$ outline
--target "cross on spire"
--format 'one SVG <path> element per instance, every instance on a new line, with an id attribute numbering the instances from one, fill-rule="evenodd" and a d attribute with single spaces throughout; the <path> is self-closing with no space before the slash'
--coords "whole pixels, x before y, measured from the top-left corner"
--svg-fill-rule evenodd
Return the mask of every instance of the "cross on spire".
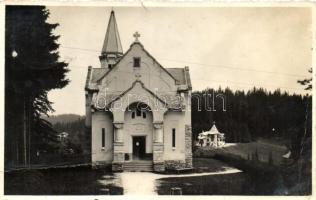
<path id="1" fill-rule="evenodd" d="M 136 42 L 140 41 L 138 39 L 141 35 L 136 31 L 133 35 L 135 38 L 135 42 Z"/>

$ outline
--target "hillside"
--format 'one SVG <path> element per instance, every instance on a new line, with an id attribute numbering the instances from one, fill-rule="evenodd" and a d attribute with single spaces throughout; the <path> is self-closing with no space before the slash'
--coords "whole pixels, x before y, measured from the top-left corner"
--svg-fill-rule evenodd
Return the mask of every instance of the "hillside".
<path id="1" fill-rule="evenodd" d="M 46 120 L 53 124 L 53 125 L 57 123 L 71 123 L 78 120 L 78 119 L 82 119 L 86 116 L 83 116 L 75 114 L 62 114 L 60 115 L 53 115 L 49 117 L 42 117 Z"/>

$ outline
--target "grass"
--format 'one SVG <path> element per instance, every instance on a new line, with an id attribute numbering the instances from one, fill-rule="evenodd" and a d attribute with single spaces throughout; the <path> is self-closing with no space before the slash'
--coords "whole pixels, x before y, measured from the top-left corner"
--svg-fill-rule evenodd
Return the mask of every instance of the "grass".
<path id="1" fill-rule="evenodd" d="M 269 155 L 271 155 L 273 160 L 273 164 L 275 165 L 279 165 L 281 164 L 283 159 L 282 157 L 287 151 L 287 149 L 283 146 L 272 144 L 261 142 L 252 142 L 250 143 L 229 143 L 224 146 L 224 147 L 217 149 L 211 149 L 206 147 L 204 148 L 199 148 L 195 153 L 195 155 L 199 157 L 200 156 L 212 157 L 216 154 L 230 154 L 238 156 L 246 160 L 248 159 L 252 159 L 253 155 L 257 152 L 259 161 L 264 162 L 269 162 Z"/>
<path id="2" fill-rule="evenodd" d="M 270 195 L 285 194 L 284 189 L 284 183 L 282 182 L 282 178 L 275 173 L 271 173 L 271 171 L 263 171 L 265 170 L 257 171 L 253 170 L 250 172 L 244 172 L 229 174 L 223 174 L 202 176 L 190 177 L 179 177 L 163 178 L 158 180 L 158 184 L 157 188 L 158 194 L 163 195 L 169 195 L 172 187 L 181 187 L 184 195 Z M 207 171 L 220 171 L 224 168 L 229 166 L 223 162 L 214 159 L 208 158 L 195 158 L 194 164 L 197 169 L 201 168 Z M 241 162 L 243 160 L 238 160 Z"/>
<path id="3" fill-rule="evenodd" d="M 89 167 L 77 167 L 79 168 L 60 169 L 38 170 L 28 170 L 10 173 L 5 173 L 5 178 L 4 191 L 5 195 L 104 195 L 104 185 L 102 185 L 97 181 L 102 179 L 105 174 L 112 175 L 111 173 L 101 170 L 93 170 Z M 110 194 L 115 195 L 123 194 L 123 190 L 121 187 L 110 185 L 106 187 L 110 189 Z"/>
<path id="4" fill-rule="evenodd" d="M 247 184 L 247 179 L 249 178 L 242 173 L 237 173 L 235 174 L 230 174 L 214 175 L 206 176 L 190 177 L 168 178 L 163 178 L 158 181 L 159 185 L 157 189 L 159 195 L 170 195 L 170 189 L 173 187 L 178 187 L 182 188 L 183 195 L 234 195 L 243 194 L 244 189 Z"/>
<path id="5" fill-rule="evenodd" d="M 163 195 L 170 195 L 171 189 L 173 187 L 178 187 L 182 188 L 183 195 L 236 195 L 245 193 L 244 189 L 249 181 L 249 177 L 244 173 L 236 173 L 232 174 L 225 174 L 213 175 L 190 177 L 181 177 L 163 178 L 158 180 L 157 188 L 158 194 Z M 212 172 L 223 171 L 227 168 L 231 168 L 232 167 L 223 162 L 218 160 L 207 158 L 195 158 L 193 161 L 194 167 L 197 172 Z"/>

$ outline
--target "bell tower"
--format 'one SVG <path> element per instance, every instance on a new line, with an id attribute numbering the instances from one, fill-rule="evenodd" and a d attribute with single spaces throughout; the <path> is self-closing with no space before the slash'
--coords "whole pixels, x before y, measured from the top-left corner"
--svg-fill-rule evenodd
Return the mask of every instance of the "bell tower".
<path id="1" fill-rule="evenodd" d="M 123 52 L 119 34 L 114 12 L 112 9 L 111 14 L 109 20 L 105 37 L 101 54 L 99 57 L 101 64 L 101 68 L 106 68 L 111 69 L 113 65 L 115 65 L 118 60 L 120 59 L 123 54 Z"/>

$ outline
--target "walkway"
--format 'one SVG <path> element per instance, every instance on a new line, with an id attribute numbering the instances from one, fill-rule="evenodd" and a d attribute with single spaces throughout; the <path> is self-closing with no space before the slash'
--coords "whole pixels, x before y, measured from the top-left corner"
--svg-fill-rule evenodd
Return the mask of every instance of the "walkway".
<path id="1" fill-rule="evenodd" d="M 124 189 L 124 195 L 157 195 L 156 188 L 156 180 L 161 178 L 178 177 L 182 177 L 203 176 L 211 175 L 226 174 L 237 173 L 241 172 L 240 170 L 233 168 L 226 168 L 226 170 L 217 172 L 212 172 L 198 173 L 188 174 L 170 175 L 158 174 L 147 172 L 124 172 L 116 174 L 116 178 L 120 179 L 120 183 L 121 185 Z"/>

